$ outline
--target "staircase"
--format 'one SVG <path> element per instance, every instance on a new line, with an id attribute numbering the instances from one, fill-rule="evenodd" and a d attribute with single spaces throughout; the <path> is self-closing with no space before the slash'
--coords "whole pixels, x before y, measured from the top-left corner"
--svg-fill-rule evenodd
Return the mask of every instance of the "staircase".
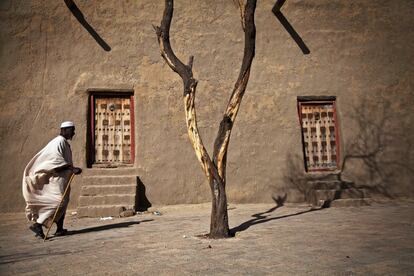
<path id="1" fill-rule="evenodd" d="M 354 184 L 351 182 L 342 181 L 338 180 L 313 180 L 308 182 L 311 188 L 309 195 L 309 199 L 310 203 L 314 206 L 325 207 L 339 207 L 362 206 L 371 205 L 371 200 L 366 189 L 356 188 Z"/>
<path id="2" fill-rule="evenodd" d="M 113 216 L 118 217 L 122 211 L 129 210 L 135 210 L 136 206 L 137 182 L 137 176 L 133 174 L 134 170 L 126 168 L 127 169 L 90 169 L 83 175 L 83 184 L 81 188 L 79 201 L 77 211 L 79 217 L 104 217 Z"/>

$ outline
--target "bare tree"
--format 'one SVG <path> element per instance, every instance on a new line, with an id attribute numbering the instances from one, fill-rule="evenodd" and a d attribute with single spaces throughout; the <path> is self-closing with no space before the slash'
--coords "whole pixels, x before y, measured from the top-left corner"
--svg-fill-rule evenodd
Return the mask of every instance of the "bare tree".
<path id="1" fill-rule="evenodd" d="M 160 27 L 154 27 L 158 38 L 161 54 L 164 59 L 174 72 L 175 72 L 183 79 L 184 92 L 183 96 L 186 118 L 188 135 L 193 146 L 197 157 L 208 180 L 211 189 L 212 205 L 210 231 L 209 238 L 224 238 L 230 236 L 228 223 L 227 200 L 225 188 L 226 184 L 226 170 L 227 152 L 231 133 L 249 78 L 251 66 L 255 53 L 255 42 L 256 32 L 254 18 L 256 4 L 256 0 L 241 0 L 235 1 L 239 5 L 241 17 L 242 26 L 245 36 L 244 54 L 240 72 L 221 121 L 214 145 L 213 158 L 211 158 L 204 146 L 198 130 L 197 124 L 195 104 L 195 97 L 197 81 L 193 76 L 192 68 L 193 64 L 193 56 L 190 56 L 188 64 L 184 64 L 175 54 L 170 45 L 169 32 L 173 14 L 173 0 L 165 0 L 165 8 Z"/>

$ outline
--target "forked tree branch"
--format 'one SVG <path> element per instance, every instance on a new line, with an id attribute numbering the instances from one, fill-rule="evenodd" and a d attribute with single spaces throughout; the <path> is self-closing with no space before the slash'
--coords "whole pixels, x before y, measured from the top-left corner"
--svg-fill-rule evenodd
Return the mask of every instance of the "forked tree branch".
<path id="1" fill-rule="evenodd" d="M 171 47 L 169 36 L 169 32 L 173 14 L 173 0 L 165 0 L 165 8 L 160 27 L 154 26 L 157 36 L 161 54 L 164 59 L 174 72 L 175 71 L 182 78 L 184 86 L 184 103 L 188 135 L 195 151 L 198 161 L 200 162 L 204 172 L 209 179 L 213 176 L 216 182 L 223 183 L 219 176 L 218 172 L 206 150 L 201 138 L 198 130 L 195 106 L 195 96 L 197 84 L 197 80 L 193 78 L 192 65 L 193 67 L 193 56 L 190 56 L 188 65 L 185 65 L 175 54 Z"/>
<path id="2" fill-rule="evenodd" d="M 227 106 L 217 134 L 214 146 L 213 160 L 218 169 L 220 175 L 224 180 L 225 174 L 227 151 L 232 128 L 240 106 L 244 94 L 246 89 L 250 73 L 250 70 L 255 53 L 255 44 L 256 30 L 254 21 L 254 17 L 256 5 L 256 0 L 248 0 L 245 6 L 239 0 L 240 8 L 244 13 L 242 17 L 245 35 L 244 55 L 238 79 L 235 84 L 233 91 Z"/>
<path id="3" fill-rule="evenodd" d="M 169 35 L 170 27 L 173 15 L 173 0 L 165 0 L 165 7 L 160 27 L 156 26 L 153 26 L 156 32 L 162 56 L 172 70 L 179 74 L 184 82 L 186 88 L 189 81 L 193 80 L 194 81 L 193 77 L 192 68 L 193 57 L 192 56 L 188 59 L 190 60 L 189 65 L 185 65 L 175 54 L 171 47 Z"/>
<path id="4" fill-rule="evenodd" d="M 184 102 L 188 134 L 198 159 L 202 166 L 203 170 L 208 178 L 213 175 L 216 184 L 225 184 L 225 172 L 227 151 L 230 138 L 231 131 L 241 103 L 249 78 L 251 65 L 255 54 L 255 40 L 256 32 L 254 20 L 254 16 L 256 5 L 256 0 L 247 0 L 246 4 L 243 0 L 238 0 L 239 7 L 241 12 L 242 25 L 245 35 L 244 54 L 240 72 L 222 119 L 218 133 L 214 144 L 213 163 L 204 146 L 198 130 L 196 117 L 195 102 L 194 104 L 197 81 L 193 76 L 192 68 L 193 62 L 193 56 L 190 56 L 188 65 L 184 64 L 175 54 L 171 47 L 169 36 L 169 32 L 173 14 L 173 0 L 165 0 L 165 8 L 160 27 L 154 26 L 157 36 L 162 56 L 172 70 L 179 74 L 183 81 L 184 87 Z M 215 185 L 214 190 L 218 189 Z"/>
<path id="5" fill-rule="evenodd" d="M 233 1 L 238 7 L 240 11 L 240 14 L 241 22 L 243 30 L 245 29 L 245 21 L 244 17 L 245 9 L 245 0 L 233 0 Z"/>

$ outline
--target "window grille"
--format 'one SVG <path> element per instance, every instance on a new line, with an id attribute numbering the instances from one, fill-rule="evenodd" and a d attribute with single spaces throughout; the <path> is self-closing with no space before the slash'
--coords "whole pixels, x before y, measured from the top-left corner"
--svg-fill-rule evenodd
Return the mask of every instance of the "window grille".
<path id="1" fill-rule="evenodd" d="M 338 130 L 336 116 L 335 101 L 299 101 L 298 104 L 302 135 L 303 147 L 306 171 L 313 171 L 334 170 L 338 168 L 339 152 Z"/>

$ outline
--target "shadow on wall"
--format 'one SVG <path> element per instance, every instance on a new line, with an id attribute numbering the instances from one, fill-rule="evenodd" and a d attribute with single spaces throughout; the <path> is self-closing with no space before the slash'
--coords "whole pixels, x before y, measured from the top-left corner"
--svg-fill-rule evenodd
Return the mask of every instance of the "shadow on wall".
<path id="1" fill-rule="evenodd" d="M 299 47 L 301 49 L 302 53 L 306 55 L 310 53 L 309 49 L 303 40 L 286 18 L 281 11 L 282 6 L 285 4 L 286 0 L 277 0 L 274 5 L 272 9 L 272 13 L 273 12 L 275 16 L 290 35 Z"/>
<path id="2" fill-rule="evenodd" d="M 323 180 L 338 180 L 346 183 L 347 187 L 364 188 L 372 195 L 380 195 L 393 198 L 403 194 L 408 195 L 414 191 L 407 191 L 402 182 L 414 178 L 414 170 L 412 166 L 413 138 L 409 131 L 410 127 L 409 110 L 396 109 L 390 100 L 383 99 L 380 104 L 365 99 L 349 113 L 353 124 L 350 130 L 354 132 L 345 141 L 346 151 L 343 158 L 341 170 L 335 173 L 317 174 L 309 174 L 304 171 L 304 165 L 303 156 L 288 154 L 287 159 L 287 167 L 284 177 L 284 181 L 289 189 L 298 191 L 308 203 L 311 199 L 311 186 L 308 181 Z"/>
<path id="3" fill-rule="evenodd" d="M 64 0 L 64 1 L 66 5 L 73 15 L 79 22 L 89 33 L 102 48 L 106 51 L 110 51 L 112 49 L 111 48 L 100 36 L 94 29 L 85 19 L 83 14 L 72 0 Z"/>
<path id="4" fill-rule="evenodd" d="M 136 211 L 144 211 L 148 210 L 148 208 L 152 206 L 152 205 L 146 196 L 146 190 L 145 186 L 139 177 L 137 176 L 136 200 L 135 204 L 136 208 Z"/>
<path id="5" fill-rule="evenodd" d="M 362 179 L 358 179 L 359 187 L 393 198 L 402 192 L 406 194 L 411 191 L 398 191 L 398 186 L 405 183 L 398 183 L 405 180 L 414 178 L 414 170 L 412 166 L 413 138 L 410 131 L 412 118 L 409 109 L 401 108 L 396 100 L 384 99 L 379 104 L 374 102 L 369 99 L 364 99 L 360 105 L 355 107 L 350 117 L 355 124 L 357 130 L 348 143 L 347 150 L 343 159 L 341 171 L 339 175 L 339 179 L 343 179 L 343 175 L 352 178 L 352 172 L 348 172 L 347 167 L 362 165 L 363 175 Z"/>
<path id="6" fill-rule="evenodd" d="M 310 196 L 309 194 L 310 192 L 309 185 L 307 185 L 308 179 L 304 171 L 303 159 L 298 156 L 288 152 L 286 159 L 286 168 L 285 172 L 283 176 L 283 181 L 288 189 L 292 189 L 298 191 L 302 196 L 303 194 L 305 201 L 309 201 Z M 291 193 L 290 191 L 288 197 L 291 197 Z"/>

